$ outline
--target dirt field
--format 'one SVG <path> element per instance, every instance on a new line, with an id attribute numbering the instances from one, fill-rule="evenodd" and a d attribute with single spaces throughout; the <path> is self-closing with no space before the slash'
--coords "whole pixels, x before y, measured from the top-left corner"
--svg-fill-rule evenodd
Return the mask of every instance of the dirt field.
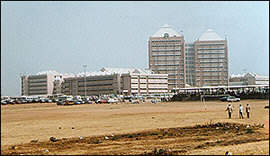
<path id="1" fill-rule="evenodd" d="M 234 154 L 265 154 L 269 155 L 269 109 L 264 109 L 264 106 L 269 105 L 269 100 L 244 100 L 233 104 L 235 111 L 233 112 L 232 119 L 227 119 L 227 114 L 225 110 L 227 103 L 218 101 L 206 102 L 206 108 L 201 102 L 178 102 L 153 104 L 149 103 L 139 104 L 92 104 L 73 106 L 58 106 L 52 103 L 48 104 L 7 105 L 1 106 L 1 154 L 11 154 L 12 150 L 24 153 L 41 154 L 107 154 L 99 152 L 103 151 L 112 153 L 112 149 L 118 149 L 117 154 L 142 154 L 146 153 L 151 154 L 155 148 L 162 148 L 169 149 L 174 152 L 184 154 L 224 154 L 227 149 Z M 118 140 L 105 140 L 104 142 L 96 144 L 80 144 L 80 142 L 66 144 L 62 143 L 61 148 L 52 149 L 51 145 L 48 141 L 51 136 L 58 138 L 69 138 L 63 142 L 73 138 L 77 139 L 81 136 L 86 140 L 94 136 L 116 136 L 125 134 L 127 136 L 134 132 L 139 133 L 144 133 L 141 131 L 149 131 L 149 134 L 159 129 L 194 126 L 200 124 L 223 122 L 246 124 L 264 124 L 264 127 L 254 131 L 256 133 L 246 134 L 245 131 L 237 133 L 232 132 L 223 134 L 217 130 L 205 135 L 209 136 L 198 141 L 197 139 L 201 137 L 201 134 L 185 132 L 185 140 L 181 137 L 177 135 L 166 137 L 158 138 L 159 134 L 155 136 L 140 138 L 134 142 L 134 138 L 125 138 Z M 251 119 L 238 119 L 238 107 L 241 102 L 245 106 L 248 102 L 251 106 Z M 205 143 L 213 141 L 213 139 L 220 140 L 215 146 L 211 146 Z M 29 144 L 31 140 L 38 140 L 38 144 Z M 19 149 L 10 149 L 11 145 L 16 145 Z M 190 146 L 183 145 L 179 142 L 189 143 Z M 46 148 L 50 149 L 48 153 L 43 153 Z M 200 148 L 195 148 L 205 144 L 207 145 Z M 197 129 L 198 132 L 204 131 Z M 237 140 L 229 140 L 233 138 Z M 226 139 L 228 143 L 225 145 Z M 239 143 L 234 144 L 235 141 Z M 195 144 L 200 142 L 202 144 Z"/>

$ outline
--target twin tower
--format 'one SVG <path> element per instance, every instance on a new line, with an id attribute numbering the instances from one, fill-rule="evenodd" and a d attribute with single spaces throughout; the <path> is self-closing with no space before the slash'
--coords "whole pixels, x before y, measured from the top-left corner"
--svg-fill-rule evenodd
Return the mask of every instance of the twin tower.
<path id="1" fill-rule="evenodd" d="M 228 53 L 227 40 L 220 37 L 217 33 L 210 29 L 203 33 L 197 40 L 192 43 L 185 43 L 184 36 L 172 29 L 172 27 L 168 25 L 164 25 L 153 35 L 149 39 L 148 45 L 149 47 L 149 68 L 156 73 L 164 74 L 168 74 L 168 86 L 169 90 L 176 90 L 179 88 L 197 87 L 210 86 L 228 86 Z"/>

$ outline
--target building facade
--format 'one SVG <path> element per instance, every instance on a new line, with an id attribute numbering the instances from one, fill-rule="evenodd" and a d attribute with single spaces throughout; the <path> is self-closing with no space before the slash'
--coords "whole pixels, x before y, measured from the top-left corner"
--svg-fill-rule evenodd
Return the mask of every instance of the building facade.
<path id="1" fill-rule="evenodd" d="M 157 32 L 149 38 L 148 47 L 149 45 L 149 68 L 155 72 L 155 73 L 168 74 L 168 80 L 169 90 L 188 87 L 192 86 L 196 87 L 209 86 L 221 86 L 228 85 L 229 80 L 228 75 L 228 53 L 227 40 L 220 37 L 213 30 L 209 29 L 200 36 L 200 38 L 192 43 L 185 43 L 184 36 L 175 31 L 169 26 L 165 25 Z"/>
<path id="2" fill-rule="evenodd" d="M 77 76 L 64 79 L 63 88 L 63 94 L 68 95 L 78 95 L 85 96 L 111 94 L 137 95 L 146 94 L 155 94 L 168 93 L 168 74 L 154 74 L 148 70 L 135 69 L 123 68 L 103 68 L 97 72 L 88 73 L 84 74 L 80 74 Z"/>
<path id="3" fill-rule="evenodd" d="M 230 76 L 229 83 L 230 86 L 248 85 L 269 85 L 269 76 L 264 76 L 253 73 L 245 73 L 247 74 L 242 74 L 234 75 L 234 74 Z"/>
<path id="4" fill-rule="evenodd" d="M 228 68 L 228 53 L 227 40 L 223 39 L 216 34 L 213 30 L 209 29 L 204 33 L 202 34 L 200 38 L 196 41 L 194 42 L 195 58 L 195 86 L 199 87 L 206 86 L 227 86 L 229 81 Z"/>
<path id="5" fill-rule="evenodd" d="M 186 82 L 185 69 L 185 55 L 184 42 L 185 44 L 184 36 L 180 34 L 174 30 L 168 25 L 164 25 L 164 26 L 160 28 L 160 30 L 150 37 L 148 42 L 149 48 L 149 53 L 148 51 L 149 59 L 149 69 L 153 71 L 154 73 L 163 74 L 168 74 L 168 85 L 169 89 L 185 87 Z"/>
<path id="6" fill-rule="evenodd" d="M 166 74 L 146 74 L 132 73 L 128 73 L 130 74 L 125 74 L 121 75 L 121 89 L 123 94 L 126 95 L 130 95 L 134 94 L 139 95 L 143 95 L 168 93 L 168 75 Z"/>
<path id="7" fill-rule="evenodd" d="M 66 95 L 71 95 L 75 96 L 77 95 L 84 96 L 108 94 L 120 94 L 120 90 L 119 85 L 118 83 L 120 79 L 118 74 L 112 74 L 108 75 L 93 75 L 84 77 L 82 76 L 69 78 L 65 78 L 64 80 L 63 87 L 63 91 L 62 93 Z"/>
<path id="8" fill-rule="evenodd" d="M 52 95 L 53 93 L 53 91 L 55 76 L 60 74 L 54 71 L 46 71 L 44 72 L 40 72 L 34 75 L 27 75 L 21 76 L 21 95 L 25 95 L 29 96 L 34 95 Z"/>

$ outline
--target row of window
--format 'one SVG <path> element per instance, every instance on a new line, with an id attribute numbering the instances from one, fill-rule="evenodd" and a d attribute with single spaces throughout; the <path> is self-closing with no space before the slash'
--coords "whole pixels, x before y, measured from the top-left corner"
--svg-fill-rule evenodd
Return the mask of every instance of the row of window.
<path id="1" fill-rule="evenodd" d="M 113 89 L 105 88 L 106 89 L 101 88 L 99 89 L 86 89 L 86 91 L 113 91 Z M 85 90 L 78 90 L 78 92 L 85 92 Z"/>
<path id="2" fill-rule="evenodd" d="M 212 69 L 210 70 L 205 72 L 209 72 L 209 71 L 212 72 L 210 71 L 218 72 L 227 72 L 227 70 L 221 71 L 220 71 L 217 69 L 218 70 Z M 198 69 L 195 71 L 199 73 L 200 72 L 204 72 L 206 71 L 201 71 Z"/>
<path id="3" fill-rule="evenodd" d="M 140 82 L 140 85 L 147 85 L 145 84 L 152 85 L 156 85 L 157 83 L 144 83 Z M 157 84 L 162 84 L 160 85 L 164 84 L 168 84 L 165 82 L 160 82 Z M 130 84 L 137 85 L 138 85 L 138 83 L 132 83 Z"/>
<path id="4" fill-rule="evenodd" d="M 152 44 L 152 47 L 180 47 L 183 45 L 179 44 L 167 44 L 163 45 L 159 44 Z"/>
<path id="5" fill-rule="evenodd" d="M 166 77 L 152 77 L 147 79 L 149 80 L 147 81 L 156 80 L 166 80 L 168 78 Z M 134 81 L 135 79 L 135 81 L 139 79 L 136 78 L 132 78 L 131 81 Z"/>
<path id="6" fill-rule="evenodd" d="M 201 52 L 197 54 L 210 55 L 216 55 L 223 54 L 223 56 L 225 56 L 224 52 L 209 52 L 211 53 L 207 52 Z"/>
<path id="7" fill-rule="evenodd" d="M 198 51 L 203 50 L 225 50 L 225 48 L 198 48 Z"/>
<path id="8" fill-rule="evenodd" d="M 203 44 L 202 43 L 197 45 L 199 47 L 212 46 L 224 46 L 226 45 L 222 43 L 218 43 L 214 44 L 214 43 L 209 44 L 211 43 Z"/>
<path id="9" fill-rule="evenodd" d="M 37 75 L 33 76 L 29 76 L 28 79 L 28 80 L 32 80 L 43 79 L 47 79 L 47 75 L 35 76 Z"/>
<path id="10" fill-rule="evenodd" d="M 85 85 L 86 87 L 97 86 L 111 86 L 112 84 L 113 83 L 110 83 L 106 84 L 87 84 Z M 84 87 L 84 85 L 79 85 L 78 87 Z"/>
<path id="11" fill-rule="evenodd" d="M 100 81 L 109 80 L 113 80 L 113 78 L 100 78 L 98 79 L 86 79 L 86 83 L 87 82 L 96 81 Z M 78 80 L 78 82 L 85 82 L 84 80 Z"/>
<path id="12" fill-rule="evenodd" d="M 40 84 L 36 85 L 30 84 L 32 85 L 28 85 L 28 87 L 47 87 L 47 84 Z"/>
<path id="13" fill-rule="evenodd" d="M 153 50 L 151 51 L 155 53 L 156 52 L 181 52 L 181 49 L 160 49 L 156 50 Z"/>
<path id="14" fill-rule="evenodd" d="M 205 79 L 201 81 L 203 81 L 210 82 L 208 81 L 220 82 L 218 81 L 223 81 L 225 80 L 217 79 Z M 201 80 L 196 80 L 199 81 Z"/>
<path id="15" fill-rule="evenodd" d="M 171 81 L 180 80 L 184 80 L 184 78 L 171 78 L 167 80 Z"/>
<path id="16" fill-rule="evenodd" d="M 163 42 L 181 42 L 181 40 L 152 40 L 152 43 Z"/>
<path id="17" fill-rule="evenodd" d="M 47 83 L 47 81 L 45 80 L 41 80 L 39 81 L 28 81 L 29 85 L 31 83 Z"/>
<path id="18" fill-rule="evenodd" d="M 179 66 L 184 64 L 154 64 L 154 66 Z"/>
<path id="19" fill-rule="evenodd" d="M 175 59 L 164 59 L 158 58 L 150 60 L 150 61 L 161 62 L 179 62 L 183 60 L 179 57 L 177 58 L 176 56 Z"/>
<path id="20" fill-rule="evenodd" d="M 223 65 L 219 65 L 221 66 L 201 66 L 198 68 L 224 68 Z"/>
<path id="21" fill-rule="evenodd" d="M 38 95 L 47 94 L 47 92 L 28 92 L 28 95 Z"/>
<path id="22" fill-rule="evenodd" d="M 202 58 L 215 57 L 225 57 L 225 54 L 223 53 L 211 54 L 213 53 L 209 53 L 205 54 L 198 54 L 198 58 Z"/>
<path id="23" fill-rule="evenodd" d="M 154 57 L 165 56 L 182 56 L 179 54 L 153 54 L 152 56 Z"/>
<path id="24" fill-rule="evenodd" d="M 180 69 L 175 68 L 176 69 L 165 68 L 167 69 L 164 68 L 162 68 L 155 71 L 176 71 L 176 72 Z M 180 71 L 181 71 L 182 70 L 180 70 Z"/>
<path id="25" fill-rule="evenodd" d="M 198 59 L 225 59 L 225 57 L 203 57 L 203 56 Z"/>
<path id="26" fill-rule="evenodd" d="M 167 90 L 167 88 L 148 88 L 148 90 L 162 90 Z M 138 90 L 138 88 L 131 88 L 131 90 Z M 140 88 L 140 90 L 147 90 L 146 88 Z"/>
<path id="27" fill-rule="evenodd" d="M 200 64 L 208 64 L 219 63 L 223 63 L 225 62 L 221 62 L 219 61 L 220 62 L 215 61 L 211 62 L 213 61 L 203 61 L 205 62 L 200 62 Z"/>

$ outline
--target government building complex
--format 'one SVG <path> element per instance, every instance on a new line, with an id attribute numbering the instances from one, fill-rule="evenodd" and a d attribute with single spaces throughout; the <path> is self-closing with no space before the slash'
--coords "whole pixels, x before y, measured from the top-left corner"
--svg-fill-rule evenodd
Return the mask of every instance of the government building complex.
<path id="1" fill-rule="evenodd" d="M 30 96 L 33 95 L 53 95 L 57 94 L 90 96 L 91 95 L 118 94 L 126 95 L 159 94 L 164 94 L 182 89 L 195 87 L 222 86 L 252 84 L 265 84 L 270 82 L 263 77 L 250 74 L 240 77 L 229 77 L 228 66 L 228 47 L 226 38 L 220 37 L 217 33 L 210 29 L 204 32 L 198 39 L 193 42 L 185 42 L 184 35 L 176 31 L 170 26 L 166 24 L 159 29 L 156 33 L 149 37 L 148 44 L 148 69 L 124 68 L 103 68 L 95 72 L 88 72 L 76 74 L 61 74 L 55 71 L 40 72 L 34 75 L 27 75 L 21 76 L 21 94 Z M 229 78 L 231 82 L 229 84 Z"/>
<path id="2" fill-rule="evenodd" d="M 209 29 L 204 33 L 195 41 L 192 43 L 186 43 L 183 35 L 179 33 L 172 29 L 172 27 L 168 25 L 164 25 L 153 35 L 149 39 L 149 68 L 155 72 L 155 73 L 168 74 L 168 82 L 169 90 L 173 90 L 179 88 L 183 88 L 191 86 L 195 87 L 210 86 L 227 86 L 229 81 L 228 74 L 228 53 L 227 40 L 220 37 L 217 33 L 210 29 Z"/>

